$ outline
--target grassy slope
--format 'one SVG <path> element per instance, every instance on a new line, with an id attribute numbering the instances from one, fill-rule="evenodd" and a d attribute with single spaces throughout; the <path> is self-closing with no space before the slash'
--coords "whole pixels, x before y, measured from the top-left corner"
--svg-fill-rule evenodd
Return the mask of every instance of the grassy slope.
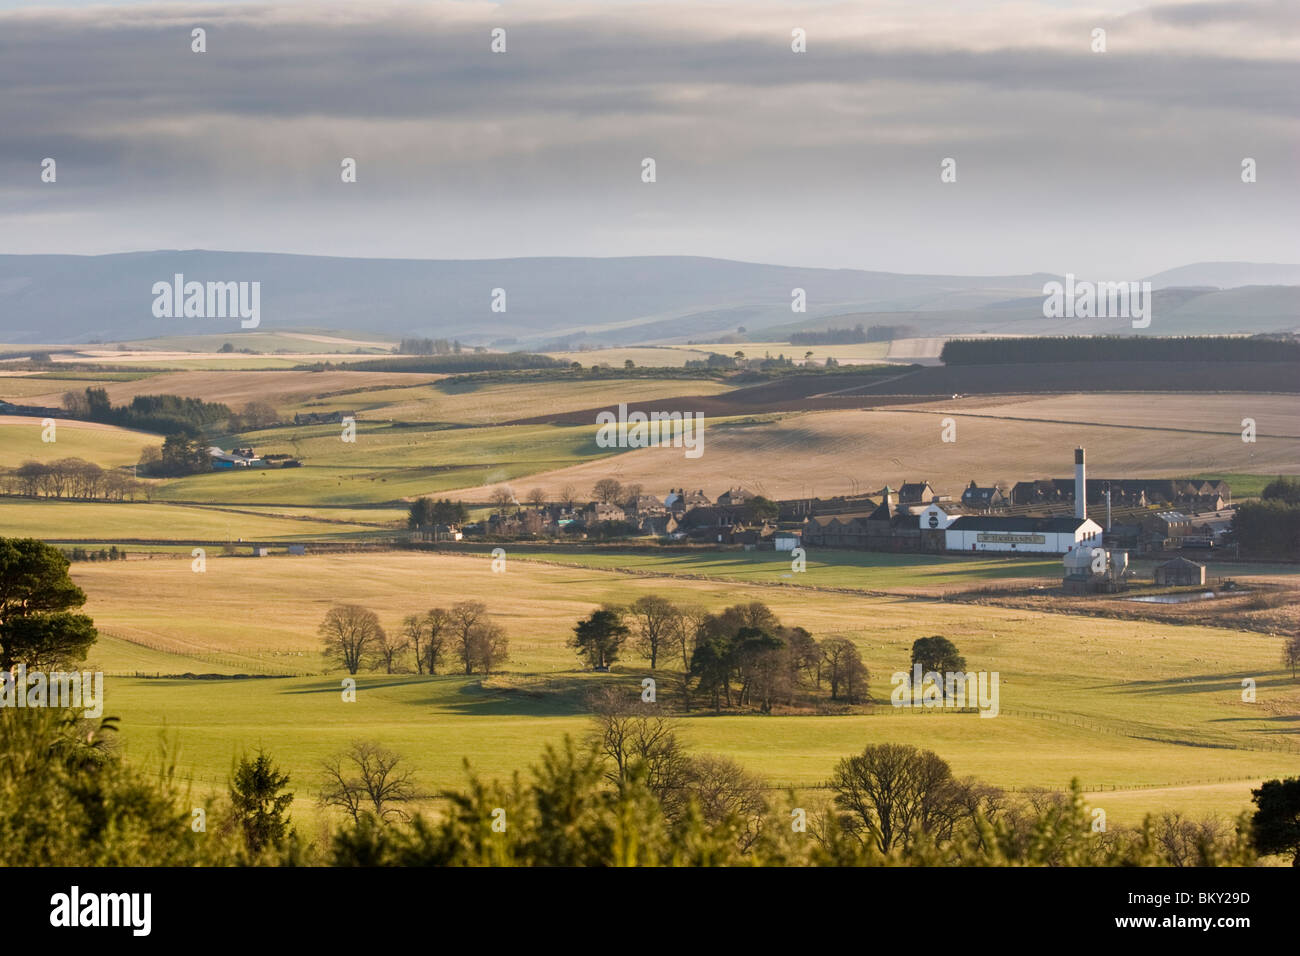
<path id="1" fill-rule="evenodd" d="M 265 744 L 310 788 L 319 758 L 358 737 L 375 736 L 406 755 L 429 787 L 455 782 L 463 755 L 491 774 L 505 774 L 531 763 L 545 742 L 584 728 L 577 690 L 592 679 L 639 681 L 639 661 L 608 679 L 579 674 L 565 641 L 574 621 L 604 600 L 628 601 L 645 592 L 718 607 L 741 600 L 766 600 L 788 622 L 804 624 L 819 637 L 841 632 L 856 640 L 872 673 L 877 698 L 889 692 L 888 674 L 904 667 L 914 638 L 941 632 L 956 641 L 972 667 L 1000 671 L 1002 716 L 996 719 L 879 709 L 873 714 L 841 717 L 700 715 L 687 720 L 687 734 L 699 748 L 729 753 L 773 780 L 809 784 L 824 779 L 837 758 L 872 741 L 906 741 L 938 750 L 958 770 L 1007 786 L 1062 786 L 1077 774 L 1087 786 L 1128 788 L 1184 784 L 1197 786 L 1147 800 L 1141 790 L 1115 799 L 1120 814 L 1173 805 L 1235 812 L 1248 801 L 1249 779 L 1292 771 L 1298 756 L 1261 750 L 1282 738 L 1300 710 L 1297 686 L 1277 669 L 1278 638 L 1219 629 L 1141 624 L 995 608 L 972 608 L 935 602 L 619 575 L 608 572 L 512 562 L 502 578 L 479 558 L 392 554 L 365 556 L 211 560 L 206 575 L 194 575 L 185 560 L 75 566 L 74 575 L 92 597 L 88 610 L 105 630 L 190 654 L 266 662 L 270 650 L 303 651 L 309 664 L 319 618 L 333 601 L 354 601 L 378 609 L 385 627 L 395 628 L 406 613 L 459 599 L 483 599 L 509 630 L 513 657 L 508 674 L 488 683 L 520 690 L 484 690 L 476 679 L 363 676 L 357 705 L 340 701 L 338 676 L 230 684 L 113 678 L 108 709 L 123 717 L 134 746 L 162 727 L 178 732 L 191 766 L 202 776 L 221 778 L 234 751 Z M 120 646 L 103 646 L 94 652 L 104 669 L 125 670 Z M 1259 704 L 1240 702 L 1241 677 L 1259 681 Z M 660 674 L 660 694 L 672 696 L 672 678 Z"/>
<path id="2" fill-rule="evenodd" d="M 66 540 L 158 539 L 238 541 L 293 540 L 334 536 L 376 530 L 368 526 L 277 517 L 195 507 L 143 502 L 112 503 L 39 500 L 0 497 L 0 528 L 8 536 L 30 536 Z"/>
<path id="3" fill-rule="evenodd" d="M 160 444 L 160 439 L 150 434 L 111 426 L 64 419 L 55 419 L 55 442 L 42 441 L 43 430 L 42 419 L 11 416 L 5 416 L 0 419 L 0 467 L 16 467 L 29 460 L 44 462 L 73 457 L 82 458 L 109 467 L 136 464 L 144 447 Z"/>

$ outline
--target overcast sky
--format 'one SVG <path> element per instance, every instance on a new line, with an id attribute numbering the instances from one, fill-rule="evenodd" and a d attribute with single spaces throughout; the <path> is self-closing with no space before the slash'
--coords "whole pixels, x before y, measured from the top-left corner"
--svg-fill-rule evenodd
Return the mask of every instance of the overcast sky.
<path id="1" fill-rule="evenodd" d="M 1199 260 L 1300 261 L 1300 5 L 1294 0 L 1141 3 L 948 0 L 818 3 L 444 2 L 168 3 L 0 2 L 0 253 L 91 253 L 190 248 L 429 258 L 585 255 L 691 254 L 796 265 L 975 274 L 1045 271 L 1123 279 Z M 358 183 L 340 182 L 342 158 L 357 159 Z M 507 53 L 489 51 L 493 27 L 506 28 Z M 1258 183 L 1240 181 L 1244 157 L 1258 161 Z M 189 51 L 195 26 L 207 30 L 207 53 Z M 44 157 L 57 161 L 57 183 L 39 181 Z M 957 182 L 939 181 L 943 158 L 956 159 Z M 657 161 L 657 183 L 640 181 L 644 157 Z M 807 53 L 791 52 L 792 29 L 807 31 Z M 1107 53 L 1090 51 L 1095 28 L 1105 29 Z"/>

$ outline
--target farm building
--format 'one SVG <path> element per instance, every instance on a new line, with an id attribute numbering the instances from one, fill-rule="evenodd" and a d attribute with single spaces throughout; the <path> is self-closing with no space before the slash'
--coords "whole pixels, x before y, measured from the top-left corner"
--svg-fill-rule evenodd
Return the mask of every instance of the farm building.
<path id="1" fill-rule="evenodd" d="M 961 502 L 964 507 L 973 510 L 991 510 L 1005 507 L 1007 502 L 1001 491 L 996 486 L 979 487 L 973 479 L 961 495 Z"/>
<path id="2" fill-rule="evenodd" d="M 903 505 L 929 504 L 938 494 L 926 480 L 919 482 L 904 482 L 900 487 L 898 494 L 899 503 Z"/>
<path id="3" fill-rule="evenodd" d="M 1206 578 L 1205 566 L 1182 557 L 1179 557 L 1156 566 L 1154 578 L 1156 586 L 1204 586 Z"/>
<path id="4" fill-rule="evenodd" d="M 800 545 L 801 539 L 801 534 L 796 531 L 777 531 L 773 536 L 773 542 L 775 550 L 780 551 L 792 551 Z"/>
<path id="5" fill-rule="evenodd" d="M 867 514 L 859 512 L 855 514 L 846 513 L 842 514 L 811 516 L 806 520 L 802 537 L 807 544 L 821 547 L 836 548 L 867 548 Z"/>
<path id="6" fill-rule="evenodd" d="M 1011 553 L 1040 553 L 1065 554 L 1082 545 L 1101 544 L 1103 528 L 1091 519 L 1071 517 L 1044 518 L 1011 516 L 966 515 L 955 518 L 945 529 L 946 548 L 950 551 L 993 551 Z"/>
<path id="7" fill-rule="evenodd" d="M 1231 503 L 1231 490 L 1228 482 L 1191 480 L 1095 478 L 1090 480 L 1086 493 L 1088 504 L 1101 504 L 1108 488 L 1113 506 L 1121 508 L 1143 508 L 1160 505 L 1201 510 L 1218 510 Z M 1074 501 L 1076 489 L 1076 479 L 1059 478 L 1017 482 L 1011 490 L 1010 503 L 1016 505 L 1050 504 Z"/>

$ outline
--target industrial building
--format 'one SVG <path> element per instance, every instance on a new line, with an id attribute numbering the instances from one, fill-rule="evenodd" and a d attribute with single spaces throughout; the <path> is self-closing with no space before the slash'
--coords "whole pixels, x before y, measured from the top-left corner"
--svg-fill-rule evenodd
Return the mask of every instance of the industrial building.
<path id="1" fill-rule="evenodd" d="M 984 515 L 967 515 L 955 518 L 945 529 L 946 548 L 950 551 L 994 551 L 998 552 L 1064 554 L 1082 546 L 1101 546 L 1102 527 L 1090 519 L 1066 517 L 1050 517 L 1046 518 Z"/>

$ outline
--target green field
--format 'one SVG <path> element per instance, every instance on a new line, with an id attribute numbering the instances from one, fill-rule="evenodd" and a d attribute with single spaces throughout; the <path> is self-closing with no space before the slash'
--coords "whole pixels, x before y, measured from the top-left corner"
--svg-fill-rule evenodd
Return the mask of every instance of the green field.
<path id="1" fill-rule="evenodd" d="M 55 419 L 53 442 L 43 441 L 45 429 L 40 418 L 0 417 L 0 467 L 16 467 L 27 461 L 47 462 L 64 458 L 82 458 L 107 468 L 125 465 L 136 465 L 145 446 L 162 444 L 159 438 L 148 433 L 93 423 L 64 419 Z"/>
<path id="2" fill-rule="evenodd" d="M 89 540 L 106 541 L 136 539 L 159 540 L 166 539 L 220 541 L 287 541 L 338 536 L 376 530 L 371 527 L 358 524 L 305 520 L 154 502 L 81 502 L 0 497 L 0 534 L 12 537 L 38 537 L 57 540 Z"/>
<path id="3" fill-rule="evenodd" d="M 890 673 L 906 668 L 911 641 L 939 632 L 956 642 L 973 668 L 1001 673 L 1000 717 L 901 711 L 883 705 L 849 716 L 698 715 L 685 718 L 685 736 L 700 750 L 729 754 L 773 781 L 808 786 L 825 779 L 836 759 L 872 741 L 910 742 L 938 751 L 955 769 L 1006 787 L 1063 787 L 1077 775 L 1116 820 L 1171 806 L 1192 811 L 1234 813 L 1246 806 L 1251 780 L 1296 771 L 1300 754 L 1276 750 L 1300 711 L 1300 688 L 1277 666 L 1280 638 L 1225 629 L 1138 623 L 987 607 L 973 608 L 935 601 L 629 575 L 514 561 L 498 576 L 481 557 L 386 553 L 365 555 L 211 559 L 206 574 L 194 574 L 186 560 L 75 564 L 72 574 L 92 598 L 86 609 L 110 636 L 92 651 L 92 662 L 108 672 L 268 673 L 318 670 L 316 626 L 332 602 L 347 601 L 373 607 L 390 630 L 408 613 L 462 599 L 483 599 L 511 636 L 512 658 L 502 675 L 488 678 L 362 675 L 357 703 L 342 703 L 338 674 L 268 680 L 206 681 L 111 677 L 108 710 L 123 718 L 130 754 L 142 760 L 161 730 L 178 737 L 185 765 L 202 781 L 221 782 L 235 753 L 264 744 L 310 792 L 320 759 L 359 737 L 375 737 L 404 754 L 429 789 L 458 782 L 462 756 L 490 775 L 505 775 L 534 761 L 544 743 L 584 729 L 580 690 L 595 679 L 639 683 L 644 662 L 629 658 L 610 676 L 583 674 L 565 642 L 574 622 L 604 601 L 627 602 L 646 592 L 716 608 L 741 601 L 764 600 L 788 623 L 804 625 L 818 638 L 840 633 L 856 641 L 871 671 L 873 697 L 887 699 Z M 1241 702 L 1241 678 L 1257 680 L 1259 703 Z M 672 672 L 658 672 L 661 701 L 674 700 Z"/>
<path id="4" fill-rule="evenodd" d="M 519 549 L 521 559 L 668 575 L 697 575 L 726 578 L 753 584 L 785 584 L 811 588 L 848 588 L 871 591 L 905 592 L 911 590 L 964 589 L 998 581 L 1060 578 L 1061 559 L 1053 557 L 1038 559 L 907 554 L 811 549 L 806 555 L 806 571 L 794 573 L 789 553 L 702 550 L 698 552 L 542 549 Z M 480 553 L 486 555 L 491 549 L 485 545 Z"/>
<path id="5" fill-rule="evenodd" d="M 491 485 L 508 482 L 535 473 L 608 456 L 612 452 L 595 446 L 595 428 L 528 426 L 468 428 L 407 427 L 363 420 L 356 422 L 355 443 L 343 443 L 341 425 L 322 425 L 270 430 L 241 436 L 263 453 L 285 453 L 301 457 L 303 468 L 206 473 L 166 482 L 155 495 L 159 499 L 175 501 L 321 505 L 387 502 L 472 485 Z"/>

